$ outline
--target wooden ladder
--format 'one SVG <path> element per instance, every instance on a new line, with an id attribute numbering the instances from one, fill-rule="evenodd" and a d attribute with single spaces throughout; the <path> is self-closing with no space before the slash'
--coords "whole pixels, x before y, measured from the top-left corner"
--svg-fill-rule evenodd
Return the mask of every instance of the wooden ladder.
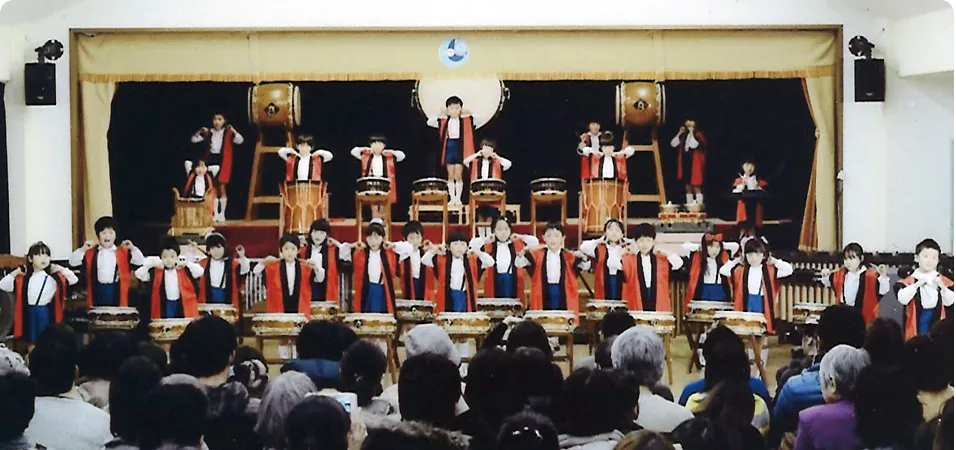
<path id="1" fill-rule="evenodd" d="M 630 193 L 628 199 L 629 203 L 636 202 L 666 204 L 666 192 L 664 186 L 661 161 L 659 148 L 658 131 L 656 127 L 652 130 L 651 144 L 629 144 L 627 129 L 623 135 L 622 149 L 630 145 L 636 152 L 649 152 L 653 153 L 656 181 L 656 193 L 646 193 L 636 194 Z"/>
<path id="2" fill-rule="evenodd" d="M 246 217 L 246 220 L 254 220 L 259 218 L 258 207 L 262 205 L 280 205 L 282 198 L 278 195 L 263 195 L 261 192 L 263 174 L 259 169 L 265 159 L 277 154 L 281 146 L 268 146 L 263 143 L 263 132 L 260 130 L 257 141 L 249 188 Z M 294 147 L 294 143 L 292 130 L 286 130 L 286 147 Z"/>

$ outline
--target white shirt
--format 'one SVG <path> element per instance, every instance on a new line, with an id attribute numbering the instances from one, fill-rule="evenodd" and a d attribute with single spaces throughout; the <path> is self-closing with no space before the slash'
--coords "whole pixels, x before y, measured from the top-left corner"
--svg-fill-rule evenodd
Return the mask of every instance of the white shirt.
<path id="1" fill-rule="evenodd" d="M 144 282 L 149 282 L 151 279 L 152 269 L 159 267 L 164 268 L 164 274 L 163 278 L 166 300 L 172 301 L 181 299 L 178 276 L 175 267 L 171 269 L 163 267 L 162 259 L 158 257 L 148 257 L 143 266 L 137 269 L 134 274 L 139 279 Z M 201 266 L 193 262 L 194 263 L 187 263 L 186 267 L 193 278 L 200 278 L 204 271 Z"/>
<path id="2" fill-rule="evenodd" d="M 57 285 L 56 280 L 44 271 L 34 271 L 27 281 L 27 304 L 33 306 L 44 306 L 50 304 L 57 289 Z M 13 293 L 15 290 L 15 277 L 13 273 L 9 273 L 0 280 L 0 288 L 4 291 Z M 58 272 L 64 275 L 69 285 L 73 285 L 78 282 L 78 278 L 71 270 L 64 268 Z"/>
<path id="3" fill-rule="evenodd" d="M 225 128 L 219 130 L 213 129 L 209 129 L 210 133 L 210 153 L 217 154 L 221 154 Z M 244 138 L 239 134 L 237 130 L 233 129 L 234 136 L 232 141 L 236 144 L 241 144 L 244 142 Z M 191 142 L 198 143 L 203 141 L 202 135 L 195 135 L 191 138 Z"/>
<path id="4" fill-rule="evenodd" d="M 116 252 L 117 248 L 115 244 L 108 248 L 97 246 L 98 250 L 96 255 L 97 275 L 97 281 L 101 284 L 110 284 L 116 282 L 118 270 L 116 260 Z M 75 267 L 83 266 L 86 249 L 82 247 L 73 252 L 69 260 L 70 266 Z M 134 246 L 130 250 L 131 260 L 130 265 L 143 265 L 145 260 L 144 256 L 140 250 Z"/>
<path id="5" fill-rule="evenodd" d="M 193 180 L 193 193 L 187 193 L 187 195 L 192 195 L 198 197 L 203 197 L 205 194 L 207 189 L 205 176 L 196 175 Z"/>
<path id="6" fill-rule="evenodd" d="M 446 125 L 448 139 L 458 139 L 461 135 L 461 118 L 441 117 L 449 119 Z M 429 118 L 426 123 L 430 127 L 435 128 L 439 128 L 439 118 Z M 472 117 L 472 124 L 477 124 L 479 120 L 475 113 L 465 117 Z"/>
<path id="7" fill-rule="evenodd" d="M 370 170 L 369 175 L 363 172 L 361 176 L 366 176 L 385 177 L 385 155 L 391 153 L 395 159 L 395 162 L 400 162 L 404 160 L 406 156 L 404 152 L 400 150 L 390 149 L 384 149 L 382 155 L 376 155 L 372 154 L 369 162 L 370 166 Z M 365 151 L 371 152 L 370 147 L 355 147 L 351 150 L 350 154 L 357 159 L 362 160 L 363 154 Z"/>
<path id="8" fill-rule="evenodd" d="M 856 272 L 847 271 L 844 279 L 842 297 L 841 301 L 850 306 L 854 306 L 858 295 L 861 276 L 867 267 L 861 265 Z M 885 294 L 889 291 L 889 277 L 884 275 L 878 278 L 879 285 L 878 292 L 879 297 Z M 821 281 L 827 287 L 832 287 L 831 282 L 829 277 L 823 277 Z"/>
<path id="9" fill-rule="evenodd" d="M 279 149 L 278 154 L 283 160 L 288 161 L 288 157 L 298 156 L 295 171 L 297 181 L 309 181 L 309 172 L 312 162 L 312 158 L 317 156 L 322 158 L 324 163 L 333 160 L 333 154 L 327 150 L 323 149 L 315 149 L 309 154 L 304 157 L 300 155 L 296 149 L 285 147 Z"/>
<path id="10" fill-rule="evenodd" d="M 590 150 L 590 154 L 598 155 L 601 159 L 602 163 L 601 172 L 601 178 L 610 179 L 615 177 L 615 158 L 612 156 L 605 156 L 599 148 Z M 635 154 L 633 147 L 628 146 L 623 149 L 625 158 L 629 158 Z"/>
<path id="11" fill-rule="evenodd" d="M 748 276 L 748 293 L 755 295 L 763 295 L 763 265 L 751 266 Z M 792 265 L 785 261 L 775 258 L 773 263 L 776 269 L 776 279 L 788 277 L 793 273 L 793 269 Z M 739 260 L 735 259 L 728 262 L 721 267 L 719 271 L 720 275 L 728 278 L 732 276 L 732 272 L 735 266 L 739 264 Z"/>
<path id="12" fill-rule="evenodd" d="M 475 161 L 478 161 L 479 167 L 479 179 L 487 179 L 492 178 L 493 173 L 492 170 L 494 158 L 497 158 L 501 166 L 501 171 L 508 171 L 512 165 L 512 162 L 506 158 L 499 156 L 488 158 L 481 157 L 479 153 L 475 153 L 472 160 L 466 161 L 466 165 L 469 165 Z"/>
<path id="13" fill-rule="evenodd" d="M 366 266 L 369 282 L 375 284 L 383 284 L 382 275 L 382 259 L 381 250 L 375 250 L 367 249 L 368 258 L 368 262 Z"/>
<path id="14" fill-rule="evenodd" d="M 652 283 L 651 262 L 651 258 L 655 256 L 654 254 L 650 254 L 646 255 L 642 254 L 637 254 L 641 259 L 642 269 L 645 282 L 645 287 L 651 287 Z M 681 268 L 683 264 L 683 260 L 676 253 L 668 253 L 667 259 L 671 266 L 671 270 L 677 270 Z"/>
<path id="15" fill-rule="evenodd" d="M 687 136 L 683 150 L 684 152 L 689 151 L 698 148 L 699 144 L 694 134 L 695 134 L 686 129 Z M 677 148 L 680 144 L 680 137 L 682 133 L 678 133 L 671 141 L 671 146 Z"/>
<path id="16" fill-rule="evenodd" d="M 284 263 L 286 266 L 288 287 L 290 293 L 293 292 L 295 285 L 295 266 L 299 261 L 287 262 L 283 260 L 279 260 L 280 263 Z M 317 282 L 321 282 L 325 276 L 325 272 L 321 265 L 312 271 L 313 275 L 313 279 Z M 252 269 L 252 273 L 257 276 L 263 273 L 267 264 L 263 263 L 259 263 Z"/>
<path id="17" fill-rule="evenodd" d="M 735 187 L 733 192 L 742 192 L 745 190 L 762 190 L 762 189 L 756 176 L 752 175 L 746 176 L 738 177 L 743 179 L 743 183 L 736 186 Z"/>
<path id="18" fill-rule="evenodd" d="M 588 132 L 586 137 L 585 146 L 586 148 L 590 148 L 593 151 L 600 151 L 600 133 L 596 134 Z"/>
<path id="19" fill-rule="evenodd" d="M 939 273 L 935 271 L 929 272 L 925 272 L 918 270 L 913 273 L 913 277 L 919 280 L 926 280 L 929 282 L 917 288 L 915 284 L 901 288 L 897 295 L 900 303 L 906 305 L 915 297 L 918 288 L 921 300 L 921 304 L 924 309 L 931 309 L 936 307 L 941 293 L 943 305 L 947 307 L 954 305 L 954 294 L 952 290 L 939 283 Z"/>
<path id="20" fill-rule="evenodd" d="M 495 239 L 496 243 L 494 256 L 495 262 L 496 272 L 502 274 L 507 273 L 511 262 L 511 254 L 509 246 L 510 242 L 499 242 Z M 518 235 L 527 247 L 535 247 L 539 245 L 539 241 L 536 237 L 529 235 Z M 469 248 L 475 251 L 481 250 L 487 241 L 480 237 L 475 237 L 469 243 Z M 528 265 L 527 259 L 516 257 L 514 265 L 515 268 L 521 268 Z"/>
<path id="21" fill-rule="evenodd" d="M 694 418 L 694 415 L 686 408 L 674 402 L 665 399 L 653 393 L 645 386 L 640 386 L 639 409 L 638 418 L 634 421 L 643 428 L 650 431 L 661 433 L 671 433 L 677 426 L 686 421 Z"/>
<path id="22" fill-rule="evenodd" d="M 463 257 L 453 257 L 450 253 L 446 253 L 447 257 L 451 258 L 450 279 L 450 289 L 455 290 L 465 290 L 465 275 L 464 270 Z M 492 256 L 480 250 L 474 252 L 478 257 L 480 264 L 479 270 L 488 268 L 496 264 Z M 435 263 L 434 258 L 436 254 L 431 251 L 427 251 L 424 255 L 421 260 L 423 264 L 430 267 L 434 267 Z"/>
<path id="23" fill-rule="evenodd" d="M 399 256 L 399 262 L 402 262 L 406 259 L 408 259 L 411 267 L 411 274 L 413 279 L 416 279 L 420 277 L 422 255 L 420 254 L 419 249 L 414 248 L 412 244 L 406 241 L 402 241 L 400 242 L 395 242 L 393 249 Z"/>
<path id="24" fill-rule="evenodd" d="M 704 271 L 704 284 L 719 284 L 719 267 L 715 258 L 707 256 L 707 265 Z M 692 253 L 700 250 L 700 243 L 686 242 L 682 245 L 681 252 L 681 256 L 690 256 Z M 726 250 L 732 257 L 739 250 L 740 246 L 739 244 L 732 242 L 723 242 L 722 245 L 724 250 Z"/>
<path id="25" fill-rule="evenodd" d="M 616 275 L 619 271 L 623 269 L 622 258 L 622 254 L 625 248 L 619 244 L 617 245 L 607 244 L 604 238 L 589 240 L 582 242 L 579 249 L 582 253 L 591 258 L 596 258 L 596 249 L 599 244 L 605 244 L 607 251 L 607 259 L 606 264 L 610 275 Z"/>
<path id="26" fill-rule="evenodd" d="M 224 275 L 225 271 L 225 261 L 223 260 L 210 259 L 207 264 L 209 269 L 210 285 L 215 288 L 226 288 Z M 250 267 L 249 259 L 244 257 L 242 258 L 238 258 L 239 270 L 239 275 L 243 275 L 248 274 Z M 196 260 L 206 259 L 207 256 L 203 255 Z"/>
<path id="27" fill-rule="evenodd" d="M 546 252 L 546 261 L 547 279 L 549 284 L 555 284 L 559 283 L 562 275 L 561 264 L 561 251 L 555 252 L 548 249 Z"/>

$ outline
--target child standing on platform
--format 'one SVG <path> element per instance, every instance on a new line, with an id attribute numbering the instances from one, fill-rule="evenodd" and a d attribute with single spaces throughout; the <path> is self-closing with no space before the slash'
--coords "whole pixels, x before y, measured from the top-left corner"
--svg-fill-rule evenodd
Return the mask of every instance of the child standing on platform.
<path id="1" fill-rule="evenodd" d="M 351 155 L 361 161 L 361 177 L 372 177 L 387 178 L 389 182 L 389 193 L 390 203 L 395 203 L 397 199 L 396 172 L 396 163 L 401 162 L 405 159 L 405 154 L 402 150 L 386 149 L 387 139 L 384 135 L 372 135 L 369 139 L 369 147 L 354 147 L 351 151 Z M 383 207 L 375 204 L 372 208 L 372 215 L 376 218 L 383 218 Z"/>
<path id="2" fill-rule="evenodd" d="M 734 182 L 734 186 L 733 193 L 740 194 L 750 191 L 762 191 L 767 186 L 767 182 L 757 177 L 755 163 L 750 159 L 743 161 L 742 168 L 742 172 Z M 737 204 L 736 217 L 736 222 L 749 224 L 754 227 L 761 227 L 763 223 L 763 206 L 761 201 L 757 200 L 749 200 L 739 199 Z"/>
<path id="3" fill-rule="evenodd" d="M 577 153 L 582 156 L 581 161 L 581 178 L 582 182 L 592 177 L 591 160 L 589 154 L 600 152 L 600 148 L 601 126 L 599 122 L 595 121 L 591 121 L 588 126 L 588 132 L 580 134 L 580 141 L 577 149 Z"/>
<path id="4" fill-rule="evenodd" d="M 264 272 L 265 276 L 264 282 L 266 289 L 266 307 L 268 313 L 300 313 L 309 318 L 311 314 L 311 284 L 313 280 L 317 281 L 319 275 L 324 275 L 324 269 L 320 266 L 316 266 L 310 261 L 306 262 L 297 259 L 299 254 L 299 240 L 297 236 L 290 234 L 284 234 L 279 241 L 279 250 L 281 259 L 271 256 L 266 258 L 252 270 L 257 275 Z"/>
<path id="5" fill-rule="evenodd" d="M 205 127 L 200 128 L 191 138 L 193 144 L 205 143 L 207 150 L 203 158 L 207 163 L 209 170 L 215 178 L 219 185 L 216 189 L 218 194 L 214 208 L 214 219 L 218 222 L 224 222 L 227 203 L 227 190 L 231 177 L 233 161 L 233 145 L 241 145 L 244 141 L 243 137 L 226 120 L 225 116 L 221 113 L 215 113 L 212 118 L 212 129 Z M 187 174 L 192 171 L 192 165 L 190 161 L 186 161 L 185 166 Z"/>
<path id="6" fill-rule="evenodd" d="M 473 252 L 482 251 L 492 256 L 495 262 L 494 266 L 486 269 L 484 275 L 484 298 L 519 298 L 525 305 L 524 278 L 521 269 L 527 261 L 519 261 L 518 254 L 528 247 L 536 247 L 540 244 L 535 236 L 512 233 L 512 224 L 507 217 L 496 216 L 490 224 L 494 234 L 486 238 L 476 237 L 471 240 L 469 247 Z"/>
<path id="7" fill-rule="evenodd" d="M 329 236 L 331 229 L 328 219 L 322 218 L 312 223 L 304 244 L 301 248 L 299 258 L 310 262 L 313 267 L 322 267 L 321 271 L 316 271 L 315 277 L 310 279 L 311 287 L 311 301 L 315 302 L 324 301 L 338 302 L 339 298 L 339 261 L 343 245 Z"/>
<path id="8" fill-rule="evenodd" d="M 128 297 L 130 284 L 131 266 L 144 264 L 144 255 L 130 240 L 123 241 L 119 247 L 115 246 L 117 225 L 112 217 L 102 216 L 94 224 L 94 230 L 97 236 L 97 241 L 88 241 L 70 256 L 69 265 L 73 267 L 83 266 L 86 279 L 88 309 L 97 306 L 128 306 Z"/>
<path id="9" fill-rule="evenodd" d="M 279 149 L 278 154 L 286 163 L 286 181 L 322 181 L 322 172 L 324 164 L 333 159 L 333 154 L 326 149 L 314 149 L 314 137 L 309 134 L 302 134 L 297 137 L 296 144 L 296 149 L 284 147 Z"/>
<path id="10" fill-rule="evenodd" d="M 671 302 L 669 294 L 669 274 L 671 270 L 677 270 L 682 267 L 683 261 L 678 255 L 661 250 L 655 250 L 656 238 L 656 231 L 653 225 L 645 223 L 636 227 L 635 241 L 631 246 L 631 254 L 627 255 L 624 263 L 625 271 L 632 270 L 635 274 L 632 281 L 625 288 L 629 298 L 625 298 L 628 302 L 628 308 L 632 310 L 666 312 L 672 311 Z"/>
<path id="11" fill-rule="evenodd" d="M 907 339 L 917 335 L 928 333 L 935 323 L 951 315 L 954 302 L 953 281 L 937 272 L 941 251 L 940 246 L 932 239 L 925 239 L 917 245 L 915 258 L 918 265 L 917 269 L 909 276 L 899 282 L 896 288 L 898 301 L 905 306 L 904 313 L 904 331 Z"/>
<path id="12" fill-rule="evenodd" d="M 353 263 L 353 286 L 354 292 L 352 313 L 384 313 L 395 314 L 395 301 L 394 276 L 397 271 L 397 255 L 393 248 L 393 244 L 385 241 L 386 232 L 383 224 L 376 219 L 366 227 L 366 235 L 364 243 L 345 244 L 352 252 L 342 251 L 342 259 Z"/>
<path id="13" fill-rule="evenodd" d="M 163 240 L 160 256 L 147 258 L 143 266 L 135 271 L 135 276 L 140 280 L 146 283 L 152 281 L 151 292 L 150 319 L 194 318 L 198 317 L 198 298 L 193 279 L 202 277 L 204 271 L 202 267 L 195 263 L 181 262 L 179 258 L 180 246 L 174 237 L 168 237 Z"/>
<path id="14" fill-rule="evenodd" d="M 445 246 L 438 246 L 432 245 L 422 258 L 422 264 L 435 269 L 436 277 L 435 312 L 477 312 L 477 306 L 479 275 L 480 271 L 495 266 L 495 258 L 479 249 L 469 251 L 468 242 L 462 233 L 451 233 L 447 241 L 447 254 Z"/>
<path id="15" fill-rule="evenodd" d="M 732 292 L 735 311 L 739 311 L 764 314 L 768 332 L 774 334 L 773 323 L 776 302 L 779 292 L 779 285 L 778 280 L 790 276 L 793 272 L 793 267 L 787 262 L 768 255 L 768 250 L 762 241 L 758 239 L 750 239 L 745 245 L 743 251 L 743 257 L 738 257 L 724 264 L 720 269 L 719 274 L 731 279 Z"/>
<path id="16" fill-rule="evenodd" d="M 632 280 L 635 275 L 632 270 L 625 271 L 622 256 L 625 252 L 628 244 L 624 237 L 624 227 L 621 221 L 611 218 L 604 225 L 604 236 L 597 239 L 588 240 L 581 243 L 580 252 L 595 261 L 594 268 L 594 288 L 595 295 L 598 299 L 613 300 L 622 300 L 624 296 L 624 287 L 627 282 Z M 629 265 L 628 269 L 633 269 L 633 265 Z"/>
<path id="17" fill-rule="evenodd" d="M 690 302 L 695 300 L 728 302 L 732 297 L 728 278 L 720 275 L 719 270 L 739 249 L 739 244 L 731 242 L 724 242 L 721 234 L 708 234 L 703 235 L 699 244 L 688 242 L 683 244 L 682 249 L 689 257 L 691 262 L 687 292 L 684 305 L 685 313 Z"/>
<path id="18" fill-rule="evenodd" d="M 686 191 L 686 204 L 703 204 L 703 194 L 701 189 L 704 181 L 704 173 L 706 162 L 707 143 L 703 134 L 696 129 L 696 121 L 688 119 L 670 143 L 672 147 L 678 150 L 677 165 L 678 178 L 684 182 Z"/>
<path id="19" fill-rule="evenodd" d="M 461 205 L 463 192 L 463 160 L 475 154 L 475 117 L 471 115 L 469 111 L 464 109 L 462 100 L 456 96 L 451 96 L 446 101 L 446 107 L 441 109 L 438 119 L 428 119 L 427 125 L 434 128 L 438 128 L 442 147 L 441 160 L 446 167 L 448 175 L 448 188 L 450 200 L 449 205 Z"/>
<path id="20" fill-rule="evenodd" d="M 410 300 L 427 300 L 432 296 L 434 288 L 434 274 L 422 264 L 422 259 L 427 248 L 431 246 L 431 241 L 423 241 L 423 227 L 420 222 L 412 220 L 407 222 L 402 229 L 402 233 L 405 240 L 404 243 L 396 243 L 395 250 L 399 255 L 398 271 L 404 298 Z"/>
<path id="21" fill-rule="evenodd" d="M 243 280 L 250 270 L 250 261 L 246 258 L 244 249 L 241 245 L 235 248 L 236 257 L 231 257 L 225 237 L 221 233 L 214 232 L 207 236 L 205 244 L 208 257 L 201 257 L 198 263 L 204 271 L 199 279 L 199 287 L 198 300 L 200 304 L 232 304 L 238 311 L 239 307 L 239 294 L 244 284 Z"/>
<path id="22" fill-rule="evenodd" d="M 836 295 L 836 304 L 846 304 L 860 310 L 867 325 L 878 316 L 879 300 L 890 288 L 886 265 L 879 266 L 877 270 L 868 269 L 864 263 L 864 252 L 862 246 L 857 243 L 850 243 L 842 251 L 844 266 L 836 271 L 825 269 L 821 272 L 821 281 L 827 287 L 832 287 Z"/>
<path id="23" fill-rule="evenodd" d="M 587 270 L 590 264 L 580 252 L 571 252 L 564 247 L 566 235 L 562 224 L 553 221 L 546 226 L 544 233 L 545 247 L 527 248 L 518 256 L 531 278 L 531 296 L 527 310 L 556 310 L 579 311 L 578 287 L 577 278 L 578 270 Z"/>
<path id="24" fill-rule="evenodd" d="M 34 343 L 40 334 L 48 325 L 62 322 L 65 301 L 68 285 L 75 285 L 79 280 L 71 270 L 51 263 L 51 251 L 45 243 L 38 242 L 30 246 L 27 255 L 27 264 L 25 268 L 18 267 L 0 280 L 0 289 L 14 294 L 14 338 L 30 343 Z"/>
<path id="25" fill-rule="evenodd" d="M 600 149 L 596 151 L 592 149 L 583 155 L 584 158 L 588 158 L 591 172 L 589 177 L 592 179 L 616 180 L 627 181 L 627 165 L 626 160 L 634 155 L 635 151 L 631 146 L 627 147 L 620 151 L 615 151 L 614 136 L 610 131 L 606 131 L 601 134 L 600 143 Z"/>

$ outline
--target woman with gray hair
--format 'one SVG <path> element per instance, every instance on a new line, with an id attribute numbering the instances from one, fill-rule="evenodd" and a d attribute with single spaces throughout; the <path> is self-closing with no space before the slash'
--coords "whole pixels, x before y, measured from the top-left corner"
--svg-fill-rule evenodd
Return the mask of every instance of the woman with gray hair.
<path id="1" fill-rule="evenodd" d="M 826 404 L 812 407 L 800 412 L 795 445 L 794 450 L 829 449 L 852 449 L 861 448 L 862 443 L 856 432 L 856 421 L 853 402 L 857 378 L 864 368 L 870 364 L 870 357 L 866 351 L 847 345 L 838 345 L 826 353 L 820 364 L 820 387 Z"/>
<path id="2" fill-rule="evenodd" d="M 307 395 L 318 391 L 312 380 L 302 372 L 289 371 L 282 374 L 271 382 L 265 389 L 259 411 L 255 431 L 259 437 L 265 449 L 284 449 L 286 445 L 285 424 L 289 412 Z"/>
<path id="3" fill-rule="evenodd" d="M 665 359 L 665 350 L 663 341 L 653 328 L 646 326 L 635 326 L 620 334 L 611 346 L 611 358 L 614 369 L 623 369 L 636 377 L 640 386 L 639 413 L 636 423 L 647 430 L 663 433 L 670 433 L 680 424 L 695 417 L 690 411 L 683 407 L 653 393 L 650 389 L 662 378 Z"/>

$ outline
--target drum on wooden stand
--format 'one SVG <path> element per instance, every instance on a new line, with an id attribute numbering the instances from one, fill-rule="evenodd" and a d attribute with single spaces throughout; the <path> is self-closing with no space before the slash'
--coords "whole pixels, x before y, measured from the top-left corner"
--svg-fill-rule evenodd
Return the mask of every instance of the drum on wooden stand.
<path id="1" fill-rule="evenodd" d="M 440 312 L 436 318 L 436 324 L 440 326 L 455 340 L 455 337 L 481 337 L 489 331 L 491 326 L 491 319 L 486 313 L 482 312 L 461 313 L 459 312 Z"/>
<path id="2" fill-rule="evenodd" d="M 429 323 L 434 320 L 434 314 L 435 304 L 433 301 L 421 300 L 416 300 L 396 299 L 396 318 L 401 322 L 414 324 Z"/>
<path id="3" fill-rule="evenodd" d="M 672 334 L 676 327 L 676 317 L 670 312 L 640 311 L 630 311 L 630 315 L 634 318 L 636 325 L 644 325 L 652 327 L 658 335 L 668 335 Z"/>
<path id="4" fill-rule="evenodd" d="M 239 319 L 237 310 L 232 304 L 218 304 L 206 303 L 197 305 L 200 316 L 214 316 L 222 318 L 231 325 L 235 325 Z"/>
<path id="5" fill-rule="evenodd" d="M 503 180 L 491 178 L 493 179 L 488 179 L 476 180 L 471 182 L 471 194 L 474 196 L 501 196 L 505 195 L 506 187 L 506 182 Z"/>
<path id="6" fill-rule="evenodd" d="M 248 107 L 250 123 L 258 125 L 263 128 L 283 128 L 289 130 L 301 124 L 301 101 L 298 87 L 290 83 L 267 83 L 257 85 L 249 88 Z"/>
<path id="7" fill-rule="evenodd" d="M 412 185 L 413 196 L 420 196 L 429 197 L 436 196 L 447 196 L 447 181 L 443 179 L 434 177 L 429 177 L 415 180 Z"/>
<path id="8" fill-rule="evenodd" d="M 357 182 L 356 195 L 362 197 L 388 197 L 390 190 L 390 181 L 388 178 L 378 177 L 364 177 L 358 179 Z"/>
<path id="9" fill-rule="evenodd" d="M 394 341 L 398 330 L 398 323 L 394 315 L 379 313 L 352 313 L 344 316 L 343 323 L 354 331 L 358 337 L 376 343 L 386 356 L 389 371 L 393 383 L 397 383 L 399 358 L 396 345 Z"/>
<path id="10" fill-rule="evenodd" d="M 526 311 L 524 318 L 527 320 L 533 321 L 541 325 L 548 334 L 552 334 L 559 335 L 572 333 L 574 329 L 576 320 L 576 313 L 571 311 L 559 310 L 536 310 L 534 311 Z"/>
<path id="11" fill-rule="evenodd" d="M 715 319 L 715 314 L 719 311 L 729 311 L 733 309 L 733 305 L 731 302 L 711 301 L 700 301 L 694 300 L 688 303 L 688 309 L 685 315 L 685 321 L 709 324 L 713 323 Z"/>
<path id="12" fill-rule="evenodd" d="M 153 341 L 159 344 L 169 344 L 178 339 L 188 325 L 193 319 L 187 318 L 175 318 L 171 319 L 155 319 L 150 322 L 148 326 L 148 332 Z"/>
<path id="13" fill-rule="evenodd" d="M 626 211 L 628 195 L 627 182 L 616 180 L 603 180 L 593 179 L 585 181 L 582 187 L 581 208 L 584 225 L 584 232 L 588 234 L 598 234 L 603 233 L 605 223 L 611 219 L 616 219 L 626 223 Z"/>
<path id="14" fill-rule="evenodd" d="M 325 182 L 317 181 L 288 181 L 281 186 L 282 206 L 282 232 L 304 235 L 308 233 L 311 225 L 315 220 L 327 216 L 327 186 Z"/>
<path id="15" fill-rule="evenodd" d="M 827 305 L 822 304 L 804 303 L 793 303 L 793 323 L 796 325 L 818 325 L 822 312 L 826 309 Z"/>
<path id="16" fill-rule="evenodd" d="M 617 300 L 591 300 L 587 302 L 586 309 L 586 317 L 588 321 L 595 322 L 601 322 L 610 311 L 617 310 L 627 310 L 626 302 Z"/>
<path id="17" fill-rule="evenodd" d="M 335 322 L 339 320 L 339 306 L 337 302 L 329 301 L 312 301 L 310 308 L 310 314 L 311 320 L 326 320 Z"/>
<path id="18" fill-rule="evenodd" d="M 252 331 L 258 337 L 293 337 L 298 335 L 302 328 L 308 321 L 304 314 L 298 313 L 261 313 L 253 316 L 252 321 Z"/>
<path id="19" fill-rule="evenodd" d="M 567 184 L 565 179 L 552 177 L 550 178 L 539 178 L 531 181 L 530 186 L 532 194 L 543 195 L 566 195 L 567 191 Z"/>
<path id="20" fill-rule="evenodd" d="M 213 191 L 209 191 L 204 198 L 181 197 L 179 190 L 173 187 L 174 211 L 174 215 L 171 220 L 171 228 L 168 234 L 176 236 L 184 234 L 201 234 L 210 229 L 214 226 L 214 205 L 215 195 Z"/>
<path id="21" fill-rule="evenodd" d="M 485 77 L 483 78 L 470 78 L 456 79 L 442 78 L 422 79 L 417 82 L 412 92 L 414 101 L 424 116 L 429 119 L 438 119 L 440 113 L 445 106 L 448 98 L 452 96 L 458 96 L 462 101 L 464 109 L 470 111 L 475 119 L 474 125 L 476 129 L 483 126 L 494 118 L 502 108 L 505 100 L 510 97 L 510 92 L 498 77 Z"/>
<path id="22" fill-rule="evenodd" d="M 518 299 L 512 298 L 481 298 L 477 300 L 477 310 L 488 315 L 493 322 L 500 322 L 509 317 L 522 317 L 524 308 L 522 304 Z"/>
<path id="23" fill-rule="evenodd" d="M 715 315 L 715 322 L 725 326 L 743 339 L 745 343 L 749 340 L 751 345 L 748 351 L 750 357 L 754 362 L 763 381 L 767 384 L 768 380 L 765 369 L 765 362 L 769 354 L 769 350 L 765 336 L 768 330 L 765 316 L 761 313 L 755 313 L 735 311 L 718 311 Z"/>
<path id="24" fill-rule="evenodd" d="M 133 330 L 139 325 L 139 315 L 137 310 L 132 307 L 120 307 L 101 306 L 97 307 L 92 307 L 87 313 L 89 324 L 89 329 L 92 332 L 105 331 L 128 331 Z"/>
<path id="25" fill-rule="evenodd" d="M 665 124 L 665 90 L 663 84 L 649 81 L 635 81 L 633 82 L 622 82 L 617 89 L 618 108 L 617 113 L 617 123 L 628 126 L 641 127 L 657 127 Z"/>

